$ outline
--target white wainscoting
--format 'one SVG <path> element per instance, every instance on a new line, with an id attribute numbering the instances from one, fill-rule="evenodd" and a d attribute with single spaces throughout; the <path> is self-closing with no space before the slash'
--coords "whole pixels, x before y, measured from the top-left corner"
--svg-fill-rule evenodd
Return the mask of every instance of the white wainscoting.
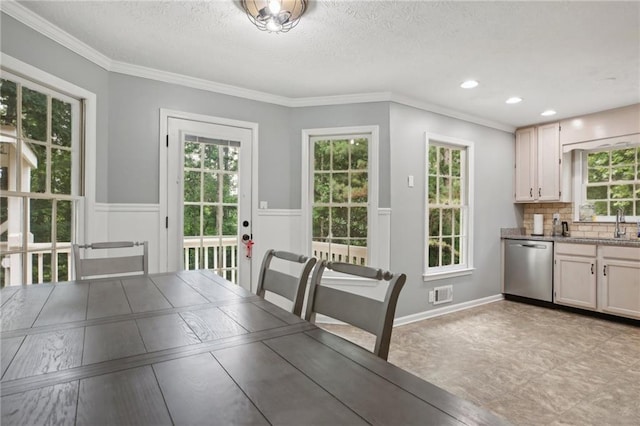
<path id="1" fill-rule="evenodd" d="M 154 273 L 160 271 L 159 259 L 160 247 L 159 241 L 160 217 L 159 204 L 117 204 L 95 203 L 95 222 L 92 226 L 92 233 L 94 241 L 149 241 L 149 272 Z"/>

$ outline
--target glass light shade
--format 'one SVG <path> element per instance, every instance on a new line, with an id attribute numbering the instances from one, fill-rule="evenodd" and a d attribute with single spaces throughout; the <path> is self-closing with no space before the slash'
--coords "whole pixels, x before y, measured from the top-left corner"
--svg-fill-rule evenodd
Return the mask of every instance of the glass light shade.
<path id="1" fill-rule="evenodd" d="M 275 32 L 287 32 L 293 28 L 298 24 L 300 18 L 306 10 L 307 0 L 241 0 L 241 6 L 245 11 L 249 19 L 256 27 L 262 31 Z"/>

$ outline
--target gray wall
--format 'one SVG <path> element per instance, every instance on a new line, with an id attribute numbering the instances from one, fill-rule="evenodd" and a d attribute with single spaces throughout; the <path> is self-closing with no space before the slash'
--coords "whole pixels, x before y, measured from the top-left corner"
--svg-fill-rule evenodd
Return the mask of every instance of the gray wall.
<path id="1" fill-rule="evenodd" d="M 402 316 L 433 309 L 434 305 L 428 303 L 428 291 L 435 286 L 453 284 L 454 303 L 460 303 L 500 293 L 500 227 L 516 227 L 520 213 L 513 203 L 513 183 L 514 135 L 456 119 L 393 103 L 390 109 L 391 160 L 391 269 L 407 273 L 407 283 L 400 296 L 397 315 Z M 446 279 L 425 283 L 422 278 L 425 223 L 425 169 L 426 157 L 425 136 L 426 132 L 473 141 L 475 145 L 474 237 L 474 266 L 476 270 L 469 276 Z M 409 188 L 407 184 L 407 175 L 414 175 L 415 187 Z"/>
<path id="2" fill-rule="evenodd" d="M 299 208 L 299 200 L 292 200 L 290 193 L 299 191 L 300 183 L 299 169 L 294 170 L 296 165 L 287 160 L 292 148 L 289 140 L 290 108 L 249 100 L 121 74 L 111 73 L 110 78 L 109 123 L 109 203 L 157 203 L 159 199 L 159 130 L 160 108 L 259 123 L 259 198 L 268 202 L 270 208 Z"/>
<path id="3" fill-rule="evenodd" d="M 109 86 L 109 73 L 97 65 L 85 59 L 3 13 L 0 13 L 0 50 L 13 57 L 94 93 L 97 95 L 97 141 L 96 151 L 97 155 L 96 168 L 96 202 L 108 202 L 108 163 L 107 165 L 109 132 L 108 124 Z"/>

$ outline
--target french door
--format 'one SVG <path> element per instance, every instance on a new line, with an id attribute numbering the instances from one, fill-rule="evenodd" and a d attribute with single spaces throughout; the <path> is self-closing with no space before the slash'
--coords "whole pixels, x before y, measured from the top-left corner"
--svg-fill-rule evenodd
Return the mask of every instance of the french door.
<path id="1" fill-rule="evenodd" d="M 231 281 L 249 288 L 251 276 L 251 261 L 249 256 L 251 233 L 251 129 L 173 117 L 168 117 L 167 212 L 167 254 L 168 270 L 195 269 L 210 269 Z"/>

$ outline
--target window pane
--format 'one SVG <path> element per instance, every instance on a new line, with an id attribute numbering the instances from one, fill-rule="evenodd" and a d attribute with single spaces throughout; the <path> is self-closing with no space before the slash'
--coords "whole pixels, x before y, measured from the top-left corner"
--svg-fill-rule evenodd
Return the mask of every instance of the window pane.
<path id="1" fill-rule="evenodd" d="M 635 148 L 626 148 L 628 149 L 617 150 L 611 151 L 611 165 L 613 166 L 617 165 L 630 164 L 634 164 L 635 158 Z"/>
<path id="2" fill-rule="evenodd" d="M 312 229 L 314 239 L 327 237 L 329 234 L 329 208 L 325 207 L 314 207 L 313 210 L 313 222 Z"/>
<path id="3" fill-rule="evenodd" d="M 438 171 L 437 162 L 437 156 L 438 148 L 434 146 L 430 146 L 429 149 L 429 175 L 437 175 Z"/>
<path id="4" fill-rule="evenodd" d="M 33 243 L 39 243 L 43 242 L 50 243 L 51 241 L 52 209 L 52 200 L 34 199 L 29 200 L 30 212 L 30 231 L 33 236 Z"/>
<path id="5" fill-rule="evenodd" d="M 200 168 L 201 164 L 201 144 L 192 142 L 185 142 L 184 151 L 184 168 Z"/>
<path id="6" fill-rule="evenodd" d="M 442 231 L 441 235 L 446 236 L 453 235 L 453 213 L 452 209 L 442 209 Z"/>
<path id="7" fill-rule="evenodd" d="M 2 218 L 2 223 L 8 222 L 8 231 L 2 232 L 0 240 L 4 242 L 7 241 L 9 249 L 16 249 L 24 247 L 22 238 L 23 232 L 23 223 L 22 218 L 24 214 L 24 203 L 22 198 L 16 197 L 2 197 L 0 200 L 1 206 L 0 210 Z"/>
<path id="8" fill-rule="evenodd" d="M 220 234 L 218 228 L 218 206 L 203 206 L 203 227 L 202 236 L 219 236 Z M 200 235 L 198 229 L 198 235 Z"/>
<path id="9" fill-rule="evenodd" d="M 637 200 L 635 203 L 635 214 L 636 216 L 640 216 L 640 200 Z"/>
<path id="10" fill-rule="evenodd" d="M 314 173 L 314 203 L 330 203 L 330 174 L 326 173 Z"/>
<path id="11" fill-rule="evenodd" d="M 56 281 L 61 282 L 70 280 L 69 273 L 69 257 L 67 253 L 58 253 L 57 272 Z"/>
<path id="12" fill-rule="evenodd" d="M 348 207 L 331 207 L 331 220 L 332 224 L 331 229 L 333 238 L 343 238 L 348 236 L 347 228 L 348 220 Z"/>
<path id="13" fill-rule="evenodd" d="M 31 283 L 43 283 L 52 281 L 52 266 L 51 262 L 52 258 L 51 253 L 41 252 L 36 252 L 34 253 L 28 253 L 27 256 L 31 256 L 32 262 L 31 268 L 32 272 Z"/>
<path id="14" fill-rule="evenodd" d="M 602 185 L 600 186 L 593 186 L 587 187 L 587 192 L 586 190 L 588 200 L 607 199 L 608 191 L 608 186 Z"/>
<path id="15" fill-rule="evenodd" d="M 438 177 L 439 189 L 439 196 L 438 203 L 443 204 L 449 204 L 450 200 L 451 184 L 451 179 L 443 177 Z"/>
<path id="16" fill-rule="evenodd" d="M 234 174 L 224 174 L 223 177 L 224 184 L 223 189 L 223 202 L 228 203 L 237 203 L 238 199 L 238 175 Z M 205 186 L 207 183 L 206 178 L 205 180 Z"/>
<path id="17" fill-rule="evenodd" d="M 314 170 L 331 170 L 331 141 L 319 141 L 314 143 Z"/>
<path id="18" fill-rule="evenodd" d="M 367 170 L 368 166 L 368 140 L 365 138 L 357 138 L 351 146 L 351 170 Z"/>
<path id="19" fill-rule="evenodd" d="M 608 210 L 608 202 L 604 201 L 598 201 L 594 203 L 595 216 L 605 216 L 609 215 Z"/>
<path id="20" fill-rule="evenodd" d="M 238 223 L 237 208 L 236 206 L 223 206 L 223 224 L 222 231 L 224 236 L 237 236 L 237 227 Z"/>
<path id="21" fill-rule="evenodd" d="M 460 237 L 456 237 L 455 239 L 454 237 L 454 256 L 453 263 L 455 264 L 459 264 L 461 263 L 460 246 L 460 242 L 461 238 Z"/>
<path id="22" fill-rule="evenodd" d="M 201 173 L 196 171 L 184 171 L 184 201 L 191 202 L 200 202 Z M 217 190 L 214 195 L 217 199 Z"/>
<path id="23" fill-rule="evenodd" d="M 29 143 L 23 144 L 23 148 L 28 164 L 27 166 L 30 170 L 30 180 L 23 179 L 22 185 L 25 192 L 29 192 L 44 193 L 46 190 L 46 181 L 47 177 L 46 173 L 47 153 L 46 147 L 37 144 Z"/>
<path id="24" fill-rule="evenodd" d="M 440 209 L 429 209 L 429 236 L 436 236 L 440 235 Z"/>
<path id="25" fill-rule="evenodd" d="M 8 199 L 7 197 L 0 197 L 0 224 L 8 223 L 9 216 Z M 1 231 L 0 236 L 0 242 L 7 242 L 8 234 L 8 226 L 7 229 Z"/>
<path id="26" fill-rule="evenodd" d="M 440 246 L 438 238 L 429 239 L 428 246 L 428 267 L 436 267 L 440 265 L 439 260 L 439 250 Z"/>
<path id="27" fill-rule="evenodd" d="M 603 152 L 591 153 L 588 154 L 588 167 L 599 166 L 609 166 L 609 162 L 610 156 L 608 150 Z"/>
<path id="28" fill-rule="evenodd" d="M 454 209 L 454 223 L 453 234 L 456 235 L 460 235 L 462 234 L 461 223 L 461 210 L 459 209 Z"/>
<path id="29" fill-rule="evenodd" d="M 460 177 L 461 175 L 461 151 L 459 150 L 453 150 L 452 153 L 452 170 L 451 175 L 456 177 Z"/>
<path id="30" fill-rule="evenodd" d="M 17 121 L 17 98 L 16 94 L 17 86 L 14 82 L 4 79 L 0 79 L 0 124 L 10 126 L 15 130 Z"/>
<path id="31" fill-rule="evenodd" d="M 57 213 L 56 224 L 56 242 L 72 242 L 72 201 L 59 200 L 56 204 Z"/>
<path id="32" fill-rule="evenodd" d="M 203 185 L 203 202 L 213 202 L 215 203 L 220 202 L 219 197 L 219 192 L 218 181 L 219 175 L 216 173 L 204 172 L 202 173 Z M 198 197 L 195 201 L 199 201 L 199 181 L 197 189 L 198 193 Z"/>
<path id="33" fill-rule="evenodd" d="M 229 171 L 238 171 L 238 148 L 232 147 L 222 147 L 222 170 Z"/>
<path id="34" fill-rule="evenodd" d="M 348 186 L 348 173 L 335 173 L 335 172 L 331 174 L 332 180 L 332 203 L 346 203 L 349 201 L 348 198 L 349 187 Z"/>
<path id="35" fill-rule="evenodd" d="M 23 136 L 32 139 L 40 141 L 46 141 L 47 117 L 47 97 L 45 94 L 23 87 L 22 92 L 22 124 Z"/>
<path id="36" fill-rule="evenodd" d="M 588 182 L 590 183 L 609 182 L 609 167 L 595 167 L 588 169 Z"/>
<path id="37" fill-rule="evenodd" d="M 453 204 L 461 204 L 461 180 L 458 178 L 453 178 L 451 179 L 452 185 L 452 193 L 451 195 Z"/>
<path id="38" fill-rule="evenodd" d="M 451 265 L 453 260 L 453 238 L 442 238 L 442 266 Z"/>
<path id="39" fill-rule="evenodd" d="M 441 147 L 439 150 L 439 175 L 450 175 L 450 155 L 451 151 L 447 148 Z"/>
<path id="40" fill-rule="evenodd" d="M 612 181 L 625 180 L 634 180 L 635 170 L 635 166 L 620 166 L 612 168 Z"/>
<path id="41" fill-rule="evenodd" d="M 610 198 L 614 199 L 627 198 L 631 198 L 633 193 L 633 187 L 632 183 L 627 185 L 610 185 Z"/>
<path id="42" fill-rule="evenodd" d="M 55 193 L 71 195 L 71 185 L 72 179 L 71 175 L 72 171 L 71 163 L 72 159 L 72 155 L 71 151 L 62 149 L 51 149 L 52 161 L 51 191 Z"/>
<path id="43" fill-rule="evenodd" d="M 350 237 L 355 238 L 362 238 L 366 239 L 367 235 L 367 207 L 351 207 L 351 214 Z"/>
<path id="44" fill-rule="evenodd" d="M 184 216 L 184 236 L 200 236 L 200 206 L 196 205 L 185 205 L 183 214 Z M 214 234 L 207 234 L 210 235 L 216 235 Z"/>
<path id="45" fill-rule="evenodd" d="M 349 166 L 349 142 L 346 140 L 333 140 L 333 170 L 348 170 Z"/>
<path id="46" fill-rule="evenodd" d="M 617 213 L 618 209 L 622 209 L 624 215 L 633 215 L 633 202 L 631 201 L 615 201 L 611 203 L 611 211 L 612 215 Z"/>
<path id="47" fill-rule="evenodd" d="M 71 143 L 72 139 L 71 134 L 72 129 L 71 116 L 71 104 L 62 101 L 54 98 L 52 101 L 52 143 L 66 147 L 71 147 Z"/>
<path id="48" fill-rule="evenodd" d="M 223 168 L 220 164 L 220 149 L 219 145 L 202 143 L 204 157 L 203 160 L 203 167 L 208 170 L 219 170 Z"/>
<path id="49" fill-rule="evenodd" d="M 367 202 L 368 196 L 368 189 L 367 172 L 357 172 L 355 173 L 351 173 L 351 202 L 356 203 Z"/>
<path id="50" fill-rule="evenodd" d="M 437 178 L 430 175 L 428 179 L 428 202 L 431 204 L 435 204 L 437 201 Z"/>

